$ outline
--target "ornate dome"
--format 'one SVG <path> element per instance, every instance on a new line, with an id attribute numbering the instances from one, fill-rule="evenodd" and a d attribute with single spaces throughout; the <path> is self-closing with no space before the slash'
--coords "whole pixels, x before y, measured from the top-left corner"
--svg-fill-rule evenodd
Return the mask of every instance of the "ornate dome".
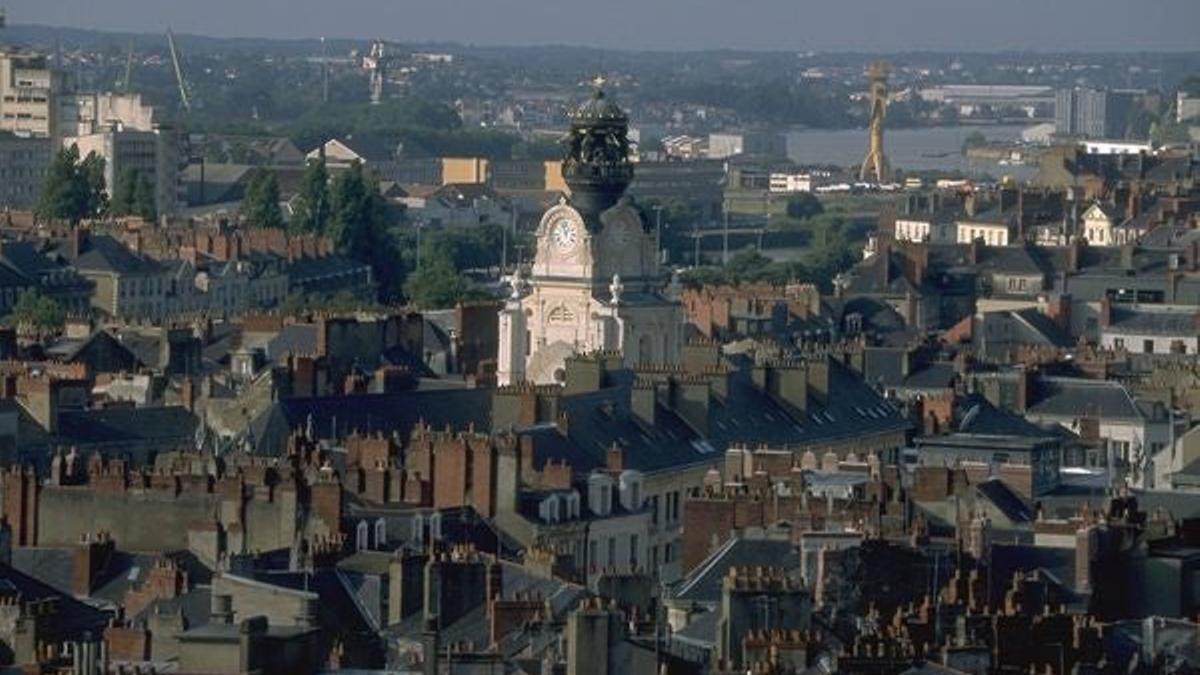
<path id="1" fill-rule="evenodd" d="M 566 150 L 563 166 L 563 175 L 571 191 L 571 203 L 585 214 L 597 215 L 614 204 L 625 191 L 633 178 L 632 151 L 628 136 L 629 119 L 625 112 L 614 102 L 608 99 L 600 87 L 604 82 L 598 78 L 593 96 L 570 115 L 572 129 L 563 139 Z M 596 218 L 589 218 L 589 228 L 599 227 Z"/>
<path id="2" fill-rule="evenodd" d="M 624 125 L 628 124 L 628 118 L 626 114 L 617 104 L 607 97 L 602 89 L 597 88 L 592 97 L 573 112 L 570 116 L 573 124 L 617 124 Z"/>

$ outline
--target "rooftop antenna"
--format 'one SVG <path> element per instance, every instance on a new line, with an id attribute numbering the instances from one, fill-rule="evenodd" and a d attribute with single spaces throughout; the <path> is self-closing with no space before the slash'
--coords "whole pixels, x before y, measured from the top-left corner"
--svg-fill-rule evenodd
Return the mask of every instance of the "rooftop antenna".
<path id="1" fill-rule="evenodd" d="M 168 27 L 166 32 L 171 59 L 181 101 L 184 111 L 190 113 L 191 109 L 191 104 L 186 81 L 184 75 L 177 45 L 172 30 Z"/>

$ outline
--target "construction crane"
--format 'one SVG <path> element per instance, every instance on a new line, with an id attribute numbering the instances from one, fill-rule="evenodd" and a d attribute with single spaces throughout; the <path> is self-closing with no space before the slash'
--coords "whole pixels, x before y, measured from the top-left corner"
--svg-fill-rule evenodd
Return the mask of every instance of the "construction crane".
<path id="1" fill-rule="evenodd" d="M 121 83 L 121 87 L 122 93 L 129 93 L 130 89 L 134 57 L 134 44 L 132 38 L 129 43 L 123 77 Z"/>
<path id="2" fill-rule="evenodd" d="M 183 71 L 177 45 L 172 31 L 169 27 L 166 32 L 171 59 L 183 109 L 187 113 L 191 113 L 191 104 L 186 80 Z"/>

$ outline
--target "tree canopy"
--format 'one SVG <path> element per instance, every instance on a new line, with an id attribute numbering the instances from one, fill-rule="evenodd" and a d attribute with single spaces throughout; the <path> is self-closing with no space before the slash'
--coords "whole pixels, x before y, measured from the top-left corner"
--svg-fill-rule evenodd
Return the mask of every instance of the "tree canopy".
<path id="1" fill-rule="evenodd" d="M 332 209 L 329 182 L 329 173 L 323 155 L 321 158 L 309 161 L 301 180 L 300 190 L 296 200 L 295 210 L 290 225 L 293 232 L 301 233 L 322 234 L 328 228 Z"/>
<path id="2" fill-rule="evenodd" d="M 280 192 L 278 182 L 274 171 L 264 168 L 255 168 L 251 174 L 248 181 L 242 205 L 242 212 L 247 222 L 253 226 L 264 228 L 279 228 L 283 226 L 284 220 L 280 204 Z"/>
<path id="3" fill-rule="evenodd" d="M 93 152 L 81 161 L 78 145 L 73 145 L 58 152 L 48 168 L 43 184 L 40 198 L 34 212 L 40 219 L 68 221 L 73 224 L 85 219 L 105 214 L 107 207 L 104 172 L 106 161 Z"/>
<path id="4" fill-rule="evenodd" d="M 116 178 L 109 206 L 109 212 L 115 216 L 136 216 L 148 221 L 157 220 L 157 211 L 155 201 L 154 188 L 145 173 L 125 168 Z"/>
<path id="5" fill-rule="evenodd" d="M 812 193 L 802 192 L 789 197 L 786 206 L 786 214 L 791 218 L 801 220 L 805 220 L 823 213 L 824 207 L 819 198 Z"/>
<path id="6" fill-rule="evenodd" d="M 37 332 L 51 332 L 62 328 L 65 323 L 66 315 L 62 306 L 56 301 L 33 290 L 29 290 L 22 293 L 13 308 L 9 317 L 10 321 L 20 327 L 31 329 Z"/>

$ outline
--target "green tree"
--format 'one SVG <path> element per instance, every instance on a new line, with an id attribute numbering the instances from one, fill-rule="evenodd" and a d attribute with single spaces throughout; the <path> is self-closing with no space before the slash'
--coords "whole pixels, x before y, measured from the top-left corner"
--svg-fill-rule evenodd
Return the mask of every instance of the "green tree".
<path id="1" fill-rule="evenodd" d="M 824 206 L 818 197 L 811 193 L 803 192 L 789 197 L 786 206 L 786 214 L 791 218 L 799 220 L 806 220 L 810 218 L 824 213 Z"/>
<path id="2" fill-rule="evenodd" d="M 277 178 L 274 172 L 269 169 L 257 168 L 252 171 L 247 184 L 241 210 L 247 222 L 253 226 L 263 228 L 281 228 L 284 223 L 283 215 L 279 205 L 280 195 Z"/>
<path id="3" fill-rule="evenodd" d="M 293 231 L 304 233 L 324 233 L 329 225 L 331 210 L 331 200 L 329 186 L 329 175 L 324 157 L 309 161 L 302 178 L 294 215 L 290 224 Z"/>
<path id="4" fill-rule="evenodd" d="M 42 295 L 34 290 L 29 290 L 22 293 L 14 306 L 10 315 L 10 321 L 18 326 L 34 330 L 41 333 L 54 331 L 62 328 L 65 323 L 65 312 L 60 304 L 51 298 Z"/>
<path id="5" fill-rule="evenodd" d="M 976 147 L 981 147 L 987 145 L 988 141 L 982 132 L 978 130 L 974 130 L 966 136 L 962 143 L 961 150 L 962 154 L 966 155 L 969 150 Z"/>
<path id="6" fill-rule="evenodd" d="M 134 186 L 132 215 L 137 216 L 148 222 L 157 221 L 157 206 L 154 185 L 144 172 L 137 172 Z"/>
<path id="7" fill-rule="evenodd" d="M 41 219 L 63 220 L 75 224 L 84 219 L 102 215 L 108 211 L 105 177 L 106 160 L 93 152 L 81 161 L 78 146 L 74 145 L 58 152 L 50 166 L 43 183 L 41 195 L 35 213 Z"/>
<path id="8" fill-rule="evenodd" d="M 388 298 L 401 294 L 404 270 L 399 252 L 388 228 L 388 212 L 385 201 L 373 179 L 359 162 L 355 162 L 335 179 L 331 192 L 331 213 L 326 235 L 333 239 L 339 251 L 352 258 L 370 264 L 383 297 Z"/>
<path id="9" fill-rule="evenodd" d="M 431 260 L 424 261 L 419 269 L 410 274 L 404 286 L 405 293 L 410 303 L 421 309 L 444 309 L 454 307 L 457 302 L 473 296 L 472 289 L 469 283 L 455 268 L 451 261 L 442 256 Z"/>
<path id="10" fill-rule="evenodd" d="M 109 206 L 109 210 L 111 214 L 118 217 L 131 215 L 135 212 L 136 187 L 138 180 L 138 174 L 130 169 L 125 169 L 115 178 Z"/>
<path id="11" fill-rule="evenodd" d="M 85 212 L 87 216 L 99 216 L 107 213 L 109 205 L 105 174 L 106 160 L 92 151 L 86 156 L 78 167 L 79 175 L 78 180 L 82 181 L 85 198 Z"/>
<path id="12" fill-rule="evenodd" d="M 77 223 L 86 216 L 88 201 L 86 184 L 81 178 L 79 167 L 79 148 L 73 145 L 58 152 L 48 169 L 43 183 L 39 202 L 35 209 L 36 216 L 44 220 L 59 220 Z"/>

